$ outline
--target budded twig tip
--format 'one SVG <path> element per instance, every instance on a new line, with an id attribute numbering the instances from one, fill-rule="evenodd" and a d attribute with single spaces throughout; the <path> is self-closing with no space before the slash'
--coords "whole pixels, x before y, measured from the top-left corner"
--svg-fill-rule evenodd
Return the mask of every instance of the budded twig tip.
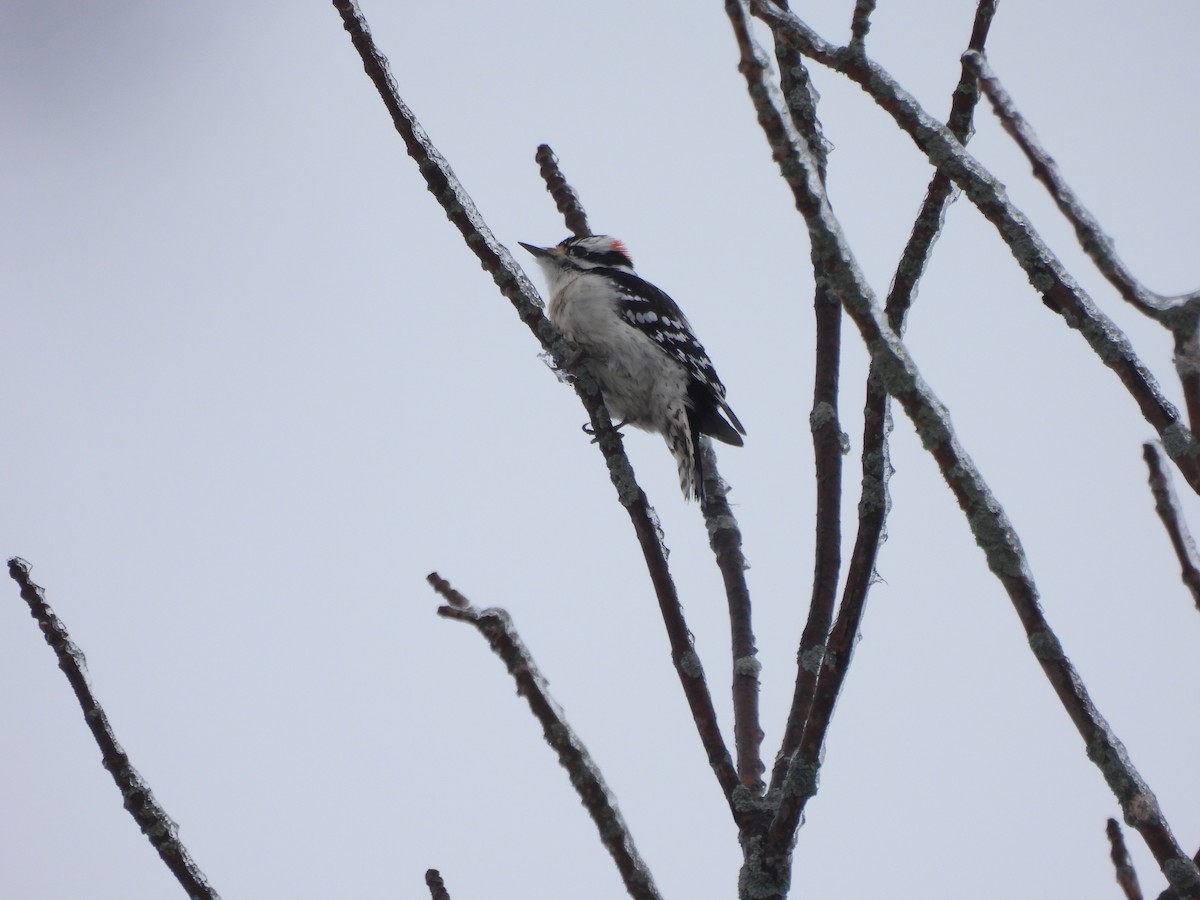
<path id="1" fill-rule="evenodd" d="M 564 216 L 567 227 L 577 237 L 590 236 L 591 232 L 586 213 L 583 208 L 578 194 L 567 181 L 559 166 L 557 157 L 549 145 L 541 143 L 536 150 L 535 159 L 539 166 L 539 171 L 546 185 L 547 190 L 555 201 L 557 210 Z"/>
<path id="2" fill-rule="evenodd" d="M 1110 857 L 1114 866 L 1116 881 L 1124 893 L 1127 900 L 1143 900 L 1143 894 L 1132 861 L 1125 843 L 1122 831 L 1116 819 L 1108 818 L 1106 826 L 1106 832 L 1110 845 Z"/>
<path id="3" fill-rule="evenodd" d="M 438 870 L 430 868 L 425 874 L 425 882 L 430 891 L 431 900 L 451 900 L 450 895 Z"/>

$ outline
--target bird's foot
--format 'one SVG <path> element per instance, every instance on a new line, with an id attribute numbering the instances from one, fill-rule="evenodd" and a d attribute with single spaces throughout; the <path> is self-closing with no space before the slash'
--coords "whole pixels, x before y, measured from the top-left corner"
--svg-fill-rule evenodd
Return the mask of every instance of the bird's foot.
<path id="1" fill-rule="evenodd" d="M 599 437 L 595 435 L 595 430 L 590 423 L 584 423 L 582 429 L 585 433 L 592 437 L 591 443 L 598 443 Z M 627 419 L 623 419 L 619 422 L 613 424 L 614 430 L 620 433 L 620 429 L 627 423 Z"/>

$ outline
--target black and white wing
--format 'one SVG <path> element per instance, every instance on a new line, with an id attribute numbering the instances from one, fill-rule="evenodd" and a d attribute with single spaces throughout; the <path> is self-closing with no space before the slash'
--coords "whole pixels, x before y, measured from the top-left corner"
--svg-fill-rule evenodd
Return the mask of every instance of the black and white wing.
<path id="1" fill-rule="evenodd" d="M 732 445 L 741 446 L 744 428 L 725 400 L 726 392 L 707 353 L 695 335 L 686 317 L 673 299 L 663 291 L 631 272 L 618 269 L 606 269 L 604 273 L 616 288 L 620 298 L 619 313 L 627 323 L 653 339 L 667 354 L 681 363 L 689 375 L 688 397 L 695 416 L 692 424 L 695 430 Z"/>

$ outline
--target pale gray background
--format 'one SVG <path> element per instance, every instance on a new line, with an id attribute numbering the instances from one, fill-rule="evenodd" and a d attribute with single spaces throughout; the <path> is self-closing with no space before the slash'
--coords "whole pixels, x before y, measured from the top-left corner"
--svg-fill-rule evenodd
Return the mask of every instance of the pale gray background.
<path id="1" fill-rule="evenodd" d="M 225 898 L 424 897 L 424 869 L 441 867 L 455 900 L 622 896 L 615 868 L 502 667 L 470 628 L 438 619 L 424 576 L 435 567 L 478 604 L 508 607 L 574 725 L 591 746 L 666 897 L 732 898 L 740 857 L 734 831 L 687 714 L 637 547 L 575 399 L 536 358 L 538 348 L 427 193 L 329 3 L 77 3 L 7 0 L 0 40 L 3 335 L 3 554 L 24 556 L 89 659 L 92 678 L 123 743 Z M 412 3 L 372 2 L 364 8 L 403 93 L 503 241 L 555 242 L 566 233 L 531 160 L 538 142 L 552 142 L 598 229 L 624 237 L 642 273 L 680 300 L 715 359 L 749 435 L 745 449 L 719 451 L 745 534 L 762 656 L 768 753 L 781 733 L 811 572 L 811 284 L 806 237 L 753 118 L 722 3 Z M 833 724 L 822 782 L 796 849 L 796 897 L 1117 897 L 1102 827 L 1118 808 L 1028 650 L 1016 619 L 932 464 L 901 417 L 893 439 L 895 505 L 853 672 Z M 1146 490 L 1140 442 L 1153 434 L 1116 380 L 1034 294 L 989 225 L 963 201 L 954 207 L 910 323 L 909 346 L 1022 535 L 1052 623 L 1190 852 L 1200 843 L 1199 623 Z M 1197 288 L 1198 6 L 1189 0 L 1087 4 L 1004 0 L 988 43 L 992 63 L 1136 272 L 1163 292 Z M 50 652 L 11 584 L 0 590 L 0 696 L 5 758 L 0 786 L 0 897 L 161 899 L 181 893 L 125 812 Z M 885 290 L 928 177 L 924 159 L 858 89 L 817 68 L 831 157 L 832 201 L 876 290 Z M 675 573 L 726 727 L 730 723 L 725 605 L 697 509 L 681 502 L 671 460 L 659 438 L 633 432 L 626 445 L 665 527 Z M 946 115 L 974 3 L 884 0 L 868 46 L 936 116 Z M 1167 335 L 1128 311 L 1094 273 L 989 111 L 973 146 L 1178 398 Z M 848 327 L 843 415 L 852 440 L 846 510 L 856 504 L 863 351 Z M 797 3 L 830 39 L 845 40 L 852 2 Z M 1163 884 L 1137 837 L 1129 838 L 1146 885 Z"/>

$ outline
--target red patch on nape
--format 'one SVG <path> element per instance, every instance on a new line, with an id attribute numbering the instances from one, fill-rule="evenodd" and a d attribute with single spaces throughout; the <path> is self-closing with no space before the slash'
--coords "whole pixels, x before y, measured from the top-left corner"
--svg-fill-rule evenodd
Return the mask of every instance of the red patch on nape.
<path id="1" fill-rule="evenodd" d="M 623 255 L 628 260 L 631 267 L 632 267 L 632 260 L 631 255 L 622 241 L 614 239 L 611 245 L 611 249 Z"/>

